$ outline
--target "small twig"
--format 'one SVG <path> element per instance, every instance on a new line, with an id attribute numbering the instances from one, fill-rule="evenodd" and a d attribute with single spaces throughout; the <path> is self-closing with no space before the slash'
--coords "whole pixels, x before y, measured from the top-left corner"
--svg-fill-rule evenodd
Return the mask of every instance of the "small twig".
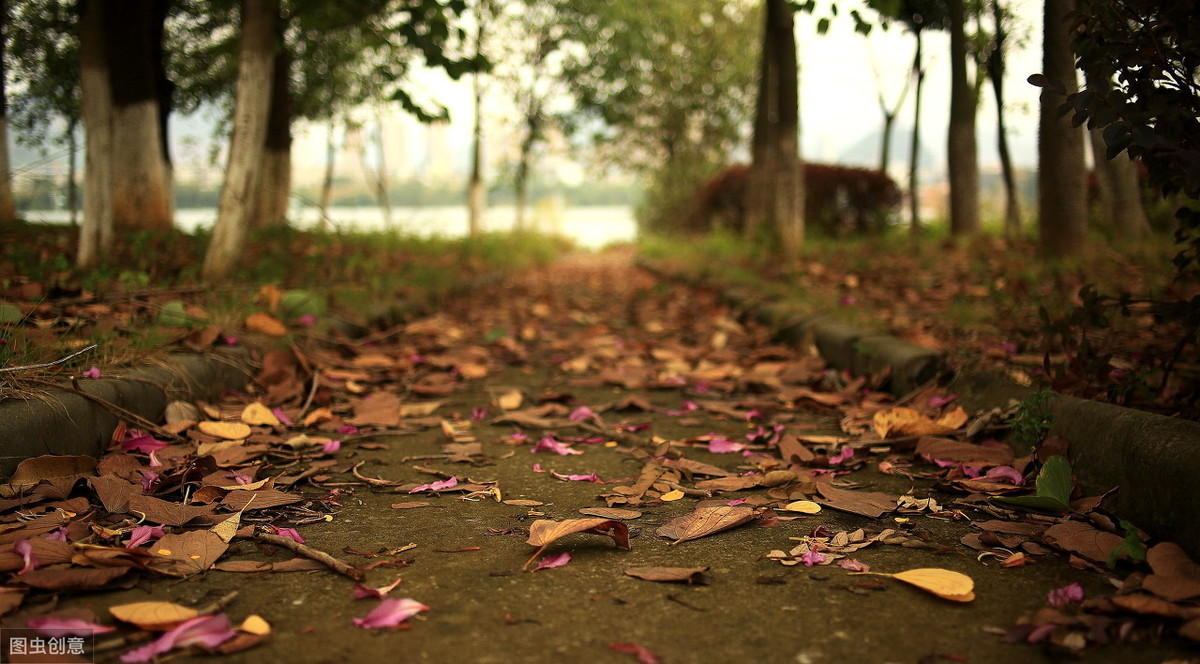
<path id="1" fill-rule="evenodd" d="M 713 495 L 711 491 L 685 487 L 674 482 L 664 481 L 663 484 L 674 490 L 681 491 L 684 495 L 694 497 L 709 498 Z"/>
<path id="2" fill-rule="evenodd" d="M 359 473 L 358 468 L 366 462 L 360 462 L 351 467 L 351 472 L 356 478 L 374 486 L 398 486 L 399 482 L 365 476 Z"/>
<path id="3" fill-rule="evenodd" d="M 45 363 L 30 365 L 0 368 L 0 373 L 47 368 L 62 364 L 78 356 L 97 348 L 97 344 L 92 344 L 60 359 Z"/>
<path id="4" fill-rule="evenodd" d="M 297 420 L 301 420 L 307 412 L 312 404 L 319 386 L 320 378 L 320 369 L 315 369 L 311 378 L 312 385 L 305 401 L 297 416 Z"/>
<path id="5" fill-rule="evenodd" d="M 334 571 L 355 581 L 360 582 L 365 579 L 365 575 L 362 571 L 351 565 L 324 552 L 298 542 L 290 538 L 264 532 L 255 532 L 253 537 L 258 540 L 286 548 L 298 554 L 321 563 Z"/>

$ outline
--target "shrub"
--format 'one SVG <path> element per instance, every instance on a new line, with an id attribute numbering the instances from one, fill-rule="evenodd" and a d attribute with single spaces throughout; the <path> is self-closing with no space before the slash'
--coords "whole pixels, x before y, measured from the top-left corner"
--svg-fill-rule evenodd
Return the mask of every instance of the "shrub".
<path id="1" fill-rule="evenodd" d="M 827 236 L 843 236 L 853 234 L 874 234 L 883 230 L 897 212 L 901 199 L 898 187 L 886 173 L 868 169 L 816 163 L 804 163 L 806 225 L 810 232 Z M 721 170 L 697 187 L 693 195 L 690 230 L 703 231 L 716 228 L 740 230 L 744 219 L 746 187 L 750 167 L 745 164 L 734 164 Z"/>

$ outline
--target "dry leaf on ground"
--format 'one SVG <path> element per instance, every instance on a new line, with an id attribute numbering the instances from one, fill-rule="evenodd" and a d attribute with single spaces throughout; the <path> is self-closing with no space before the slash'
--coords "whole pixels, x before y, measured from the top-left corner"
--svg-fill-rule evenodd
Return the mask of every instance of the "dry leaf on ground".
<path id="1" fill-rule="evenodd" d="M 657 529 L 655 533 L 661 537 L 673 540 L 672 544 L 699 538 L 739 526 L 758 517 L 753 508 L 743 505 L 729 506 L 701 507 L 688 514 L 671 520 Z"/>

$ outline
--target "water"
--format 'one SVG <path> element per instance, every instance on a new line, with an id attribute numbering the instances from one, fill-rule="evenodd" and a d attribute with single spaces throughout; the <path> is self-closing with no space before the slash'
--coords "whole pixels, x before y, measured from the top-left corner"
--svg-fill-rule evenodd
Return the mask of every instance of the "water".
<path id="1" fill-rule="evenodd" d="M 630 206 L 587 206 L 571 207 L 550 198 L 539 202 L 527 211 L 527 225 L 536 230 L 570 238 L 580 247 L 594 249 L 610 244 L 635 240 L 638 234 Z M 393 207 L 390 228 L 399 232 L 421 236 L 464 237 L 468 230 L 468 212 L 464 206 L 435 206 L 431 207 Z M 327 228 L 331 230 L 383 230 L 389 228 L 381 208 L 373 206 L 331 208 Z M 176 227 L 188 232 L 211 227 L 216 219 L 216 208 L 184 208 L 176 210 Z M 486 211 L 482 228 L 491 231 L 509 230 L 514 226 L 515 212 L 513 206 L 497 206 Z M 294 226 L 303 229 L 317 228 L 321 222 L 318 208 L 296 206 L 289 212 Z M 52 223 L 67 223 L 70 215 L 64 210 L 30 210 L 22 213 L 27 220 Z"/>

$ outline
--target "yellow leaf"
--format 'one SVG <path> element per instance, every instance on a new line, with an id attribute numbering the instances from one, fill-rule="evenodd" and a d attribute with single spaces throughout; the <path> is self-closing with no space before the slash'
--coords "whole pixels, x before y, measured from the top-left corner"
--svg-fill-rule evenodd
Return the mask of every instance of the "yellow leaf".
<path id="1" fill-rule="evenodd" d="M 962 602 L 968 602 L 976 599 L 973 590 L 974 584 L 972 578 L 961 573 L 939 568 L 921 568 L 904 571 L 896 574 L 887 575 L 948 600 Z"/>
<path id="2" fill-rule="evenodd" d="M 676 489 L 662 495 L 660 499 L 665 502 L 669 502 L 678 500 L 684 497 L 684 492 L 680 490 Z"/>
<path id="3" fill-rule="evenodd" d="M 812 501 L 804 500 L 800 500 L 788 504 L 783 510 L 797 512 L 808 514 L 816 514 L 821 511 L 821 507 L 819 504 Z"/>
<path id="4" fill-rule="evenodd" d="M 109 607 L 109 611 L 113 617 L 119 620 L 133 624 L 143 629 L 152 630 L 168 630 L 185 621 L 198 616 L 199 612 L 194 609 L 169 602 L 161 601 L 146 601 Z"/>
<path id="5" fill-rule="evenodd" d="M 238 628 L 241 631 L 251 634 L 261 636 L 265 636 L 271 634 L 271 626 L 267 621 L 257 614 L 252 614 L 245 619 Z"/>
<path id="6" fill-rule="evenodd" d="M 259 425 L 278 426 L 282 423 L 269 409 L 260 402 L 256 401 L 246 406 L 241 413 L 241 421 L 250 425 Z"/>
<path id="7" fill-rule="evenodd" d="M 514 410 L 520 408 L 523 401 L 523 395 L 521 391 L 516 389 L 512 389 L 499 396 L 496 400 L 497 406 L 504 410 Z"/>
<path id="8" fill-rule="evenodd" d="M 250 426 L 241 422 L 203 421 L 197 425 L 200 431 L 208 435 L 228 440 L 237 440 L 244 439 L 252 433 Z"/>
<path id="9" fill-rule="evenodd" d="M 872 426 L 876 434 L 881 438 L 893 438 L 914 435 L 934 435 L 946 433 L 955 429 L 935 422 L 915 410 L 904 407 L 895 407 L 890 409 L 876 412 L 873 418 Z"/>
<path id="10" fill-rule="evenodd" d="M 946 413 L 936 420 L 936 424 L 948 427 L 952 429 L 956 429 L 960 428 L 967 423 L 969 417 L 965 410 L 961 407 L 956 406 L 955 408 Z"/>
<path id="11" fill-rule="evenodd" d="M 424 417 L 430 415 L 445 403 L 445 400 L 437 400 L 433 401 L 418 402 L 403 404 L 399 406 L 399 413 L 400 417 Z"/>

